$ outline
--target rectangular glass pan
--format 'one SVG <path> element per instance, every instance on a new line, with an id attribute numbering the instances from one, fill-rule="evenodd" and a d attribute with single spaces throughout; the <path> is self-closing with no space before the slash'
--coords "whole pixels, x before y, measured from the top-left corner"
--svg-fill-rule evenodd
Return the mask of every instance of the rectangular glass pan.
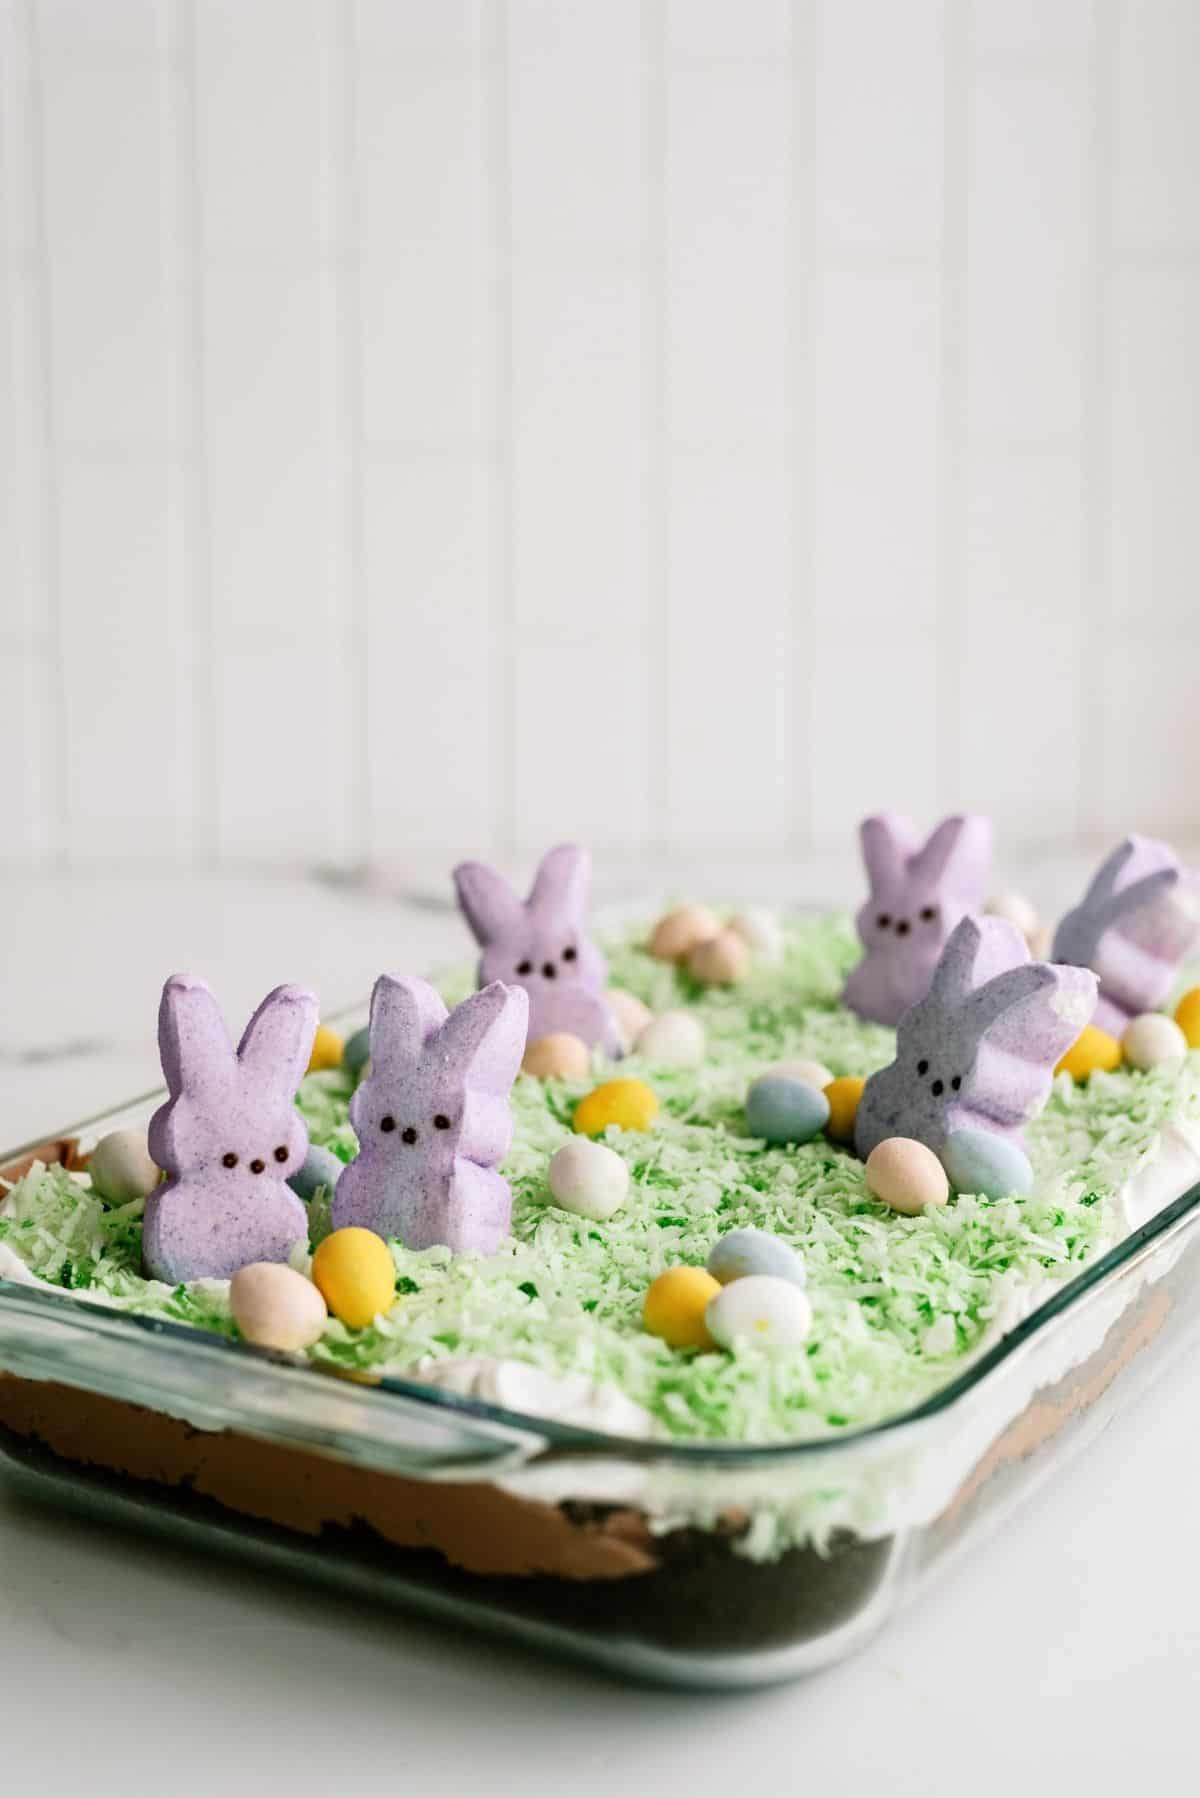
<path id="1" fill-rule="evenodd" d="M 890 1422 L 833 1439 L 756 1449 L 731 1445 L 630 1441 L 488 1406 L 396 1379 L 350 1380 L 201 1333 L 0 1278 L 0 1449 L 8 1476 L 45 1498 L 334 1584 L 585 1658 L 637 1676 L 694 1686 L 747 1686 L 799 1675 L 845 1656 L 874 1633 L 932 1570 L 1002 1517 L 1200 1335 L 1200 1186 L 1186 1192 L 1058 1292 L 933 1399 Z M 3 1158 L 0 1175 L 11 1180 L 33 1154 L 81 1167 L 100 1134 L 149 1116 L 158 1094 Z"/>

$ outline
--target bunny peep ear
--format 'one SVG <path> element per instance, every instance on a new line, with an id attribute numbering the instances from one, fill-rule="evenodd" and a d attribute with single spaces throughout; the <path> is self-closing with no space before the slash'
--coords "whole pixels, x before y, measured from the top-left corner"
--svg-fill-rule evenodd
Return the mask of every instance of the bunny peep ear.
<path id="1" fill-rule="evenodd" d="M 210 988 L 196 976 L 177 974 L 170 977 L 163 987 L 158 1016 L 158 1038 L 163 1072 L 171 1098 L 178 1098 L 185 1090 L 196 1093 L 228 1083 L 234 1071 L 234 1052 L 222 1015 Z"/>
<path id="2" fill-rule="evenodd" d="M 903 879 L 912 847 L 912 833 L 907 821 L 892 812 L 867 817 L 860 825 L 861 848 L 871 890 L 897 885 Z"/>
<path id="3" fill-rule="evenodd" d="M 1029 962 L 996 975 L 971 996 L 966 1010 L 973 1033 L 986 1038 L 989 1046 L 1025 1060 L 1054 1065 L 1076 1039 L 1094 1012 L 1098 991 L 1097 977 L 1089 970 Z"/>
<path id="4" fill-rule="evenodd" d="M 991 826 L 989 820 L 979 815 L 955 815 L 942 820 L 911 859 L 909 872 L 924 883 L 944 887 L 948 891 L 981 901 L 987 884 L 991 858 Z"/>
<path id="5" fill-rule="evenodd" d="M 470 996 L 450 1014 L 438 1035 L 437 1050 L 446 1072 L 460 1076 L 465 1087 L 496 1096 L 506 1096 L 518 1072 L 525 1049 L 528 1024 L 528 994 L 523 987 L 507 987 L 496 980 Z"/>
<path id="6" fill-rule="evenodd" d="M 308 1066 L 318 1021 L 318 1001 L 311 991 L 296 985 L 281 985 L 266 996 L 248 1022 L 238 1047 L 238 1063 L 264 1090 L 291 1097 L 295 1093 Z"/>
<path id="7" fill-rule="evenodd" d="M 493 869 L 480 862 L 464 862 L 454 869 L 453 877 L 458 903 L 478 944 L 483 947 L 510 934 L 524 923 L 524 906 L 507 881 Z"/>
<path id="8" fill-rule="evenodd" d="M 1015 926 L 1000 917 L 968 915 L 962 918 L 949 937 L 933 973 L 929 992 L 940 1008 L 950 1010 L 964 1003 L 975 990 L 1004 971 L 1018 968 L 1029 962 L 1029 952 L 1025 940 Z"/>
<path id="9" fill-rule="evenodd" d="M 447 1009 L 437 992 L 429 983 L 418 977 L 400 977 L 385 973 L 376 980 L 371 999 L 369 1025 L 369 1051 L 373 1073 L 393 1077 L 407 1073 L 418 1063 L 429 1040 L 447 1020 Z"/>
<path id="10" fill-rule="evenodd" d="M 550 849 L 541 861 L 527 901 L 527 909 L 542 920 L 560 922 L 578 927 L 582 925 L 587 908 L 590 882 L 590 856 L 586 850 L 576 844 L 563 844 Z"/>

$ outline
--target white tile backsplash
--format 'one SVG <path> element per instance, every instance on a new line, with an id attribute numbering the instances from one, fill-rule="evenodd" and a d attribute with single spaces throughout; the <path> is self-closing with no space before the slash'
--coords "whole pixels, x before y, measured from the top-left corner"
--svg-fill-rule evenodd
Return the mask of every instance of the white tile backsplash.
<path id="1" fill-rule="evenodd" d="M 777 0 L 0 0 L 0 629 L 7 697 L 0 856 L 17 863 L 218 859 L 406 869 L 476 852 L 520 860 L 569 832 L 627 863 L 646 853 L 786 861 L 843 847 L 860 810 L 891 803 L 923 819 L 956 804 L 990 808 L 1007 843 L 1069 845 L 1126 828 L 1195 831 L 1200 770 L 1188 685 L 1200 646 L 1200 182 L 1200 8 L 1185 0 Z"/>

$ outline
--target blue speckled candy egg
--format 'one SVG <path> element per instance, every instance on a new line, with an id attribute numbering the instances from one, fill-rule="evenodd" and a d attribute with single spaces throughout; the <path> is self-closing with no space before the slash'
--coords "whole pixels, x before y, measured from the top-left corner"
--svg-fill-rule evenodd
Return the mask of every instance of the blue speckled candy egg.
<path id="1" fill-rule="evenodd" d="M 995 1200 L 1014 1195 L 1028 1195 L 1033 1189 L 1033 1174 L 1030 1162 L 1020 1147 L 1005 1137 L 982 1129 L 962 1128 L 947 1136 L 940 1157 L 952 1187 L 957 1192 L 982 1195 Z"/>
<path id="2" fill-rule="evenodd" d="M 343 1065 L 350 1074 L 357 1078 L 369 1057 L 369 1030 L 365 1025 L 347 1038 L 344 1045 L 342 1057 Z"/>
<path id="3" fill-rule="evenodd" d="M 345 1164 L 328 1148 L 310 1144 L 303 1163 L 287 1183 L 294 1192 L 305 1201 L 311 1200 L 319 1186 L 324 1186 L 328 1192 L 332 1192 Z"/>
<path id="4" fill-rule="evenodd" d="M 747 1227 L 734 1230 L 721 1237 L 709 1252 L 707 1269 L 723 1286 L 741 1278 L 765 1275 L 790 1281 L 802 1288 L 806 1282 L 806 1269 L 802 1255 L 783 1240 L 767 1231 Z"/>
<path id="5" fill-rule="evenodd" d="M 799 1144 L 807 1142 L 820 1133 L 829 1117 L 829 1104 L 823 1093 L 799 1080 L 776 1074 L 767 1074 L 755 1079 L 748 1091 L 745 1106 L 746 1123 L 750 1134 L 773 1144 Z"/>

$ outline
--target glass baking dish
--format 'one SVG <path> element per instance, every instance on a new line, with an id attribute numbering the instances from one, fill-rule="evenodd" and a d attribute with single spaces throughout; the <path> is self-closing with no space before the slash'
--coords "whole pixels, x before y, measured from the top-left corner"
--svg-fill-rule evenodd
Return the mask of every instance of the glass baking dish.
<path id="1" fill-rule="evenodd" d="M 0 1278 L 0 1445 L 7 1475 L 29 1492 L 116 1521 L 324 1581 L 646 1678 L 693 1687 L 745 1687 L 801 1675 L 846 1656 L 874 1634 L 932 1570 L 993 1524 L 1147 1386 L 1200 1332 L 1200 1187 L 1192 1187 L 1054 1295 L 932 1399 L 889 1422 L 831 1439 L 768 1448 L 630 1440 L 515 1413 L 393 1378 L 350 1379 L 185 1328 Z M 3 1158 L 0 1175 L 10 1180 L 35 1156 L 80 1167 L 100 1134 L 148 1118 L 159 1093 Z"/>

